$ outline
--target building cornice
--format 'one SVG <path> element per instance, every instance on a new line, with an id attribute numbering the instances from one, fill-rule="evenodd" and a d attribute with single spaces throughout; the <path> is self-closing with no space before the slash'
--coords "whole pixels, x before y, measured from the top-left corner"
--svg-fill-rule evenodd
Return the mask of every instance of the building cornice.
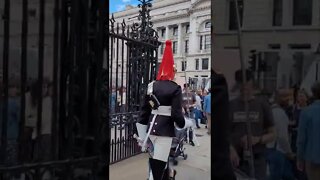
<path id="1" fill-rule="evenodd" d="M 245 33 L 251 33 L 268 32 L 290 32 L 312 31 L 320 31 L 320 27 L 296 27 L 292 28 L 273 28 L 255 29 L 242 29 L 242 32 Z M 214 29 L 213 34 L 216 35 L 237 35 L 237 31 L 215 31 Z"/>
<path id="2" fill-rule="evenodd" d="M 161 1 L 153 3 L 153 5 L 151 9 L 151 12 L 161 8 L 164 8 L 168 6 L 172 6 L 183 3 L 191 1 L 189 0 L 174 0 L 172 1 L 164 1 L 166 2 Z M 123 17 L 127 17 L 131 16 L 136 15 L 139 13 L 139 9 L 140 8 L 136 7 L 135 8 L 122 11 L 113 13 L 115 19 Z M 109 17 L 111 17 L 111 14 L 109 14 Z M 165 3 L 167 4 L 164 4 Z"/>
<path id="3" fill-rule="evenodd" d="M 190 14 L 201 11 L 209 9 L 210 11 L 211 9 L 211 5 L 207 6 L 201 7 L 195 9 L 191 8 L 189 9 L 188 13 Z"/>
<path id="4" fill-rule="evenodd" d="M 210 51 L 201 53 L 193 54 L 189 54 L 185 56 L 186 58 L 191 57 L 195 57 L 208 56 L 209 55 L 210 57 L 211 53 Z"/>
<path id="5" fill-rule="evenodd" d="M 187 72 L 190 73 L 211 73 L 211 70 L 207 69 L 209 70 L 188 70 L 187 68 Z M 184 73 L 184 71 L 177 71 L 177 73 Z M 199 78 L 201 78 L 201 75 L 208 75 L 206 74 L 201 74 Z"/>
<path id="6" fill-rule="evenodd" d="M 185 13 L 176 15 L 170 15 L 167 17 L 157 19 L 153 19 L 153 22 L 158 22 L 170 20 L 176 18 L 182 18 L 187 17 L 196 12 L 199 12 L 205 10 L 211 10 L 211 5 L 201 7 L 194 9 L 195 6 L 201 2 L 203 1 L 199 0 L 188 8 L 183 9 L 179 9 L 179 11 L 186 11 Z M 126 10 L 124 11 L 113 13 L 115 19 L 122 18 L 126 18 L 124 17 L 130 18 L 130 17 L 138 14 L 140 8 L 136 7 L 135 8 Z M 163 5 L 159 4 L 163 2 L 155 2 L 153 8 L 152 6 L 151 12 L 152 12 L 158 9 L 164 8 L 170 6 L 172 6 L 186 2 L 188 2 L 191 0 L 179 0 L 181 1 L 176 0 L 175 1 L 171 1 L 170 3 Z M 163 15 L 164 16 L 169 13 L 167 11 L 166 13 L 156 14 L 152 14 L 152 16 L 159 16 Z M 170 13 L 174 12 L 178 12 L 178 10 L 170 12 Z M 109 14 L 110 19 L 111 18 L 111 14 Z"/>
<path id="7" fill-rule="evenodd" d="M 152 20 L 153 23 L 157 22 L 161 22 L 170 20 L 175 19 L 175 20 L 181 18 L 189 17 L 189 14 L 178 14 L 180 15 L 175 15 L 163 18 L 155 19 Z"/>
<path id="8" fill-rule="evenodd" d="M 161 18 L 153 19 L 152 22 L 161 22 L 170 20 L 175 19 L 181 18 L 190 17 L 191 14 L 195 12 L 206 10 L 210 10 L 211 7 L 210 6 L 206 6 L 206 7 L 199 8 L 191 11 L 189 9 L 186 13 L 182 14 L 167 16 L 163 18 Z M 203 15 L 203 17 L 207 17 L 211 18 L 211 15 L 209 14 L 207 15 Z M 161 14 L 160 15 L 162 15 L 166 14 L 165 13 Z M 159 16 L 159 15 L 155 15 L 155 16 Z"/>
<path id="9" fill-rule="evenodd" d="M 207 51 L 202 53 L 188 54 L 184 56 L 178 55 L 174 55 L 174 59 L 178 60 L 179 59 L 185 59 L 191 57 L 200 57 L 207 56 L 211 56 L 211 51 Z M 162 59 L 162 56 L 157 58 L 160 60 Z"/>
<path id="10" fill-rule="evenodd" d="M 203 2 L 203 0 L 198 0 L 192 4 L 191 7 L 192 8 L 193 8 L 201 2 Z M 208 1 L 212 1 L 210 0 L 205 0 Z"/>

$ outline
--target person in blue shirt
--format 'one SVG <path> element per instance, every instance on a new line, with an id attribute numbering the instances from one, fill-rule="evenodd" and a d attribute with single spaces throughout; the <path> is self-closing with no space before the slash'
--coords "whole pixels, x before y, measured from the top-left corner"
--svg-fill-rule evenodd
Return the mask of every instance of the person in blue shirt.
<path id="1" fill-rule="evenodd" d="M 20 111 L 20 106 L 18 94 L 18 83 L 15 79 L 11 79 L 11 81 L 9 81 L 9 88 L 8 107 L 8 111 L 7 118 L 8 116 L 7 123 L 7 135 L 6 156 L 5 160 L 6 164 L 10 165 L 14 165 L 18 163 L 18 141 L 19 131 Z"/>
<path id="2" fill-rule="evenodd" d="M 305 169 L 309 180 L 320 180 L 320 130 L 319 132 L 320 126 L 320 82 L 316 82 L 312 87 L 312 92 L 314 96 L 315 100 L 310 106 L 304 108 L 301 112 L 298 129 L 297 148 L 297 167 L 301 172 Z"/>
<path id="3" fill-rule="evenodd" d="M 207 132 L 210 136 L 211 132 L 211 88 L 209 88 L 208 91 L 208 95 L 205 96 L 204 101 L 204 111 L 206 115 L 207 118 L 208 132 Z"/>

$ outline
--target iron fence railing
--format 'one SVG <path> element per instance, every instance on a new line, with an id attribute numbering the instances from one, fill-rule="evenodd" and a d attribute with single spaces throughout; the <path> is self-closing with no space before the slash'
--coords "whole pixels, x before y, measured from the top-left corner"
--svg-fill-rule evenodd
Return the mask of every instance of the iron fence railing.
<path id="1" fill-rule="evenodd" d="M 105 113 L 105 118 L 109 121 L 110 157 L 110 164 L 112 164 L 140 153 L 140 149 L 132 135 L 136 132 L 135 124 L 139 118 L 140 105 L 143 100 L 146 93 L 147 84 L 155 79 L 157 70 L 158 48 L 160 44 L 157 33 L 152 27 L 149 7 L 151 7 L 151 0 L 140 0 L 139 6 L 141 9 L 138 16 L 139 22 L 128 26 L 123 19 L 121 23 L 115 21 L 113 14 L 111 17 L 109 26 L 107 26 L 109 30 L 108 34 L 109 40 L 108 57 L 109 57 L 105 71 L 105 83 L 105 88 L 110 90 L 111 93 L 105 95 L 109 97 L 109 114 Z"/>
<path id="2" fill-rule="evenodd" d="M 10 179 L 14 177 L 18 179 L 99 179 L 101 171 L 105 171 L 107 162 L 106 151 L 107 130 L 102 129 L 107 126 L 100 116 L 100 84 L 104 50 L 106 46 L 105 14 L 108 7 L 108 1 L 84 0 L 38 0 L 32 1 L 28 0 L 16 1 L 4 0 L 1 4 L 4 10 L 2 15 L 3 19 L 3 33 L 0 37 L 0 41 L 3 42 L 1 63 L 3 79 L 0 83 L 1 92 L 0 101 L 0 133 L 1 142 L 0 147 L 0 179 Z M 13 24 L 20 25 L 21 30 L 17 31 L 10 29 Z M 19 17 L 9 17 L 16 11 L 22 11 Z M 30 58 L 29 54 L 34 51 L 38 52 L 36 58 Z M 14 54 L 14 44 L 20 50 L 21 54 Z M 33 13 L 29 13 L 34 7 L 36 19 Z M 37 76 L 30 76 L 36 72 Z"/>

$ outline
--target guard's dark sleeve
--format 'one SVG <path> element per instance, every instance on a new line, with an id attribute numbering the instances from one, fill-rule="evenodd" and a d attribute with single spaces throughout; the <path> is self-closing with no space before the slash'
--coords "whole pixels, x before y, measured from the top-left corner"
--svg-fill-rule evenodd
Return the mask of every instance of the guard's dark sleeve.
<path id="1" fill-rule="evenodd" d="M 148 101 L 149 101 L 149 97 L 146 95 L 142 104 L 141 110 L 140 119 L 139 123 L 144 125 L 148 125 L 149 118 L 151 114 L 151 109 L 150 105 Z"/>
<path id="2" fill-rule="evenodd" d="M 173 97 L 172 102 L 171 116 L 179 128 L 183 128 L 185 125 L 185 120 L 182 111 L 182 91 L 180 86 L 178 86 L 174 93 Z"/>
<path id="3" fill-rule="evenodd" d="M 228 88 L 227 83 L 225 78 L 222 74 L 218 74 L 212 70 L 212 114 L 212 146 L 212 152 L 213 156 L 212 168 L 213 169 L 212 173 L 213 179 L 221 179 L 226 180 L 224 179 L 236 180 L 235 174 L 234 174 L 230 159 L 230 137 L 231 131 L 230 133 L 231 124 L 229 116 L 229 101 Z"/>

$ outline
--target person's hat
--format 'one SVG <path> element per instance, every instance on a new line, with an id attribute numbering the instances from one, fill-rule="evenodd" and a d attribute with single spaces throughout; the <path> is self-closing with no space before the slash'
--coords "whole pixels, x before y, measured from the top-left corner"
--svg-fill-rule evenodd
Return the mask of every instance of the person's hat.
<path id="1" fill-rule="evenodd" d="M 173 80 L 174 78 L 174 72 L 176 71 L 174 66 L 174 62 L 172 48 L 172 42 L 169 40 L 167 40 L 162 60 L 157 77 L 157 80 Z"/>

